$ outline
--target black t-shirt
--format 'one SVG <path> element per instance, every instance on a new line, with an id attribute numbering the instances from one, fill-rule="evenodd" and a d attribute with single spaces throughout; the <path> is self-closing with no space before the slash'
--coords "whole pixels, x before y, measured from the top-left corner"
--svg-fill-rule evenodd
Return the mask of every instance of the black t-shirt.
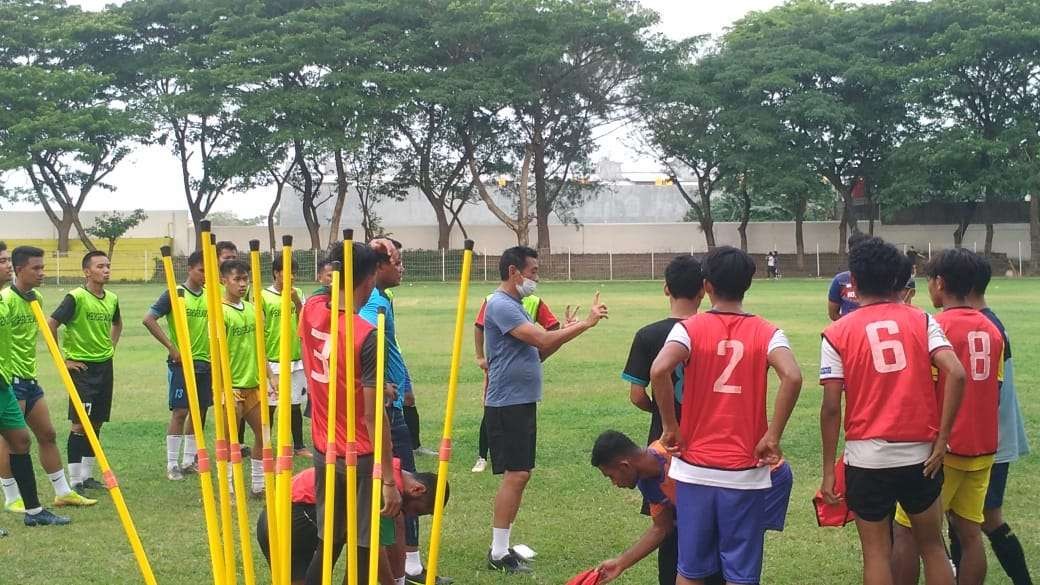
<path id="1" fill-rule="evenodd" d="M 679 323 L 681 319 L 670 317 L 650 324 L 638 330 L 633 339 L 628 359 L 622 373 L 622 378 L 630 383 L 646 387 L 650 387 L 650 370 L 653 362 L 663 347 L 668 336 L 675 324 Z M 647 442 L 649 444 L 659 439 L 663 431 L 660 413 L 651 393 L 651 422 Z M 672 377 L 676 387 L 676 416 L 680 415 L 679 397 L 681 396 L 681 365 Z"/>

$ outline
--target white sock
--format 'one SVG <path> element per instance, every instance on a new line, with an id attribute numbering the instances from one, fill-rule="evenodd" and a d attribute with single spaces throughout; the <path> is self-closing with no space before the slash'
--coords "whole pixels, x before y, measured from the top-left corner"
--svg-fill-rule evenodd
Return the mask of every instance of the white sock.
<path id="1" fill-rule="evenodd" d="M 92 478 L 93 466 L 95 461 L 95 457 L 87 457 L 85 456 L 82 458 L 80 472 L 82 481 Z"/>
<path id="2" fill-rule="evenodd" d="M 491 548 L 491 558 L 494 560 L 500 560 L 509 554 L 510 532 L 510 528 L 493 528 L 493 538 Z"/>
<path id="3" fill-rule="evenodd" d="M 21 498 L 20 492 L 14 478 L 0 478 L 0 485 L 2 485 L 3 490 L 6 502 L 4 503 L 9 504 Z"/>
<path id="4" fill-rule="evenodd" d="M 82 482 L 81 470 L 82 464 L 80 463 L 73 463 L 69 462 L 68 465 L 68 476 L 72 483 L 74 485 Z"/>
<path id="5" fill-rule="evenodd" d="M 188 466 L 192 465 L 194 463 L 197 452 L 197 443 L 194 435 L 184 435 L 183 448 L 183 465 Z"/>
<path id="6" fill-rule="evenodd" d="M 42 512 L 43 508 L 41 507 L 37 507 L 32 509 L 27 509 L 26 512 L 27 515 L 36 515 Z"/>
<path id="7" fill-rule="evenodd" d="M 262 459 L 250 458 L 251 466 L 251 470 L 252 490 L 255 492 L 261 491 L 265 488 L 264 477 L 263 463 Z"/>
<path id="8" fill-rule="evenodd" d="M 179 466 L 179 459 L 181 447 L 184 439 L 183 435 L 167 435 L 166 438 L 167 460 L 167 469 L 172 469 Z"/>
<path id="9" fill-rule="evenodd" d="M 406 581 L 404 576 L 393 579 L 395 580 L 395 585 L 405 585 Z"/>
<path id="10" fill-rule="evenodd" d="M 423 570 L 423 566 L 419 551 L 410 551 L 406 553 L 406 559 L 405 572 L 409 575 L 417 575 L 421 574 Z"/>
<path id="11" fill-rule="evenodd" d="M 59 469 L 58 471 L 48 474 L 47 475 L 50 480 L 55 493 L 56 497 L 62 497 L 70 494 L 72 491 L 67 480 L 63 469 Z"/>

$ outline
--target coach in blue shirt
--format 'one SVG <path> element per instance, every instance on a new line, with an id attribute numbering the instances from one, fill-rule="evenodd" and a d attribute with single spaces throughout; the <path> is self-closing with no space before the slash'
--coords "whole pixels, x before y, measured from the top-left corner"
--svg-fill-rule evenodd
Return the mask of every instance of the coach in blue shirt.
<path id="1" fill-rule="evenodd" d="M 510 549 L 510 527 L 517 515 L 522 496 L 535 462 L 537 404 L 542 398 L 542 362 L 566 343 L 592 327 L 608 314 L 606 307 L 599 302 L 598 293 L 587 318 L 563 329 L 547 331 L 533 324 L 522 304 L 522 298 L 534 294 L 538 279 L 538 252 L 528 247 L 518 246 L 503 251 L 499 264 L 501 283 L 487 302 L 484 323 L 485 354 L 488 364 L 488 381 L 485 402 L 485 417 L 493 473 L 503 477 L 494 502 L 492 543 L 487 559 L 489 569 L 512 573 L 530 573 L 530 567 Z"/>

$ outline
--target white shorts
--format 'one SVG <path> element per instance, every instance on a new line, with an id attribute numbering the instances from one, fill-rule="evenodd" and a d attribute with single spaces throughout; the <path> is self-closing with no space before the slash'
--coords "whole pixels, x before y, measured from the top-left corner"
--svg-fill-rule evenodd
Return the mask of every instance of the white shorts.
<path id="1" fill-rule="evenodd" d="M 295 361 L 291 363 L 290 386 L 290 400 L 292 405 L 302 405 L 306 401 L 307 393 L 307 385 L 306 376 L 303 368 L 302 361 Z M 268 362 L 267 366 L 269 375 L 268 402 L 269 406 L 277 406 L 279 377 L 279 362 Z"/>

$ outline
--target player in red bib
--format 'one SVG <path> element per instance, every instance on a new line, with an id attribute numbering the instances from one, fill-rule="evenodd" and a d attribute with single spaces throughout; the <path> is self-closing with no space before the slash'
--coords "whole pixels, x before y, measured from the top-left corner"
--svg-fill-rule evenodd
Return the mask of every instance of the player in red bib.
<path id="1" fill-rule="evenodd" d="M 709 252 L 703 260 L 704 286 L 713 308 L 677 323 L 650 370 L 655 399 L 661 412 L 663 429 L 661 443 L 674 455 L 668 476 L 676 480 L 676 514 L 679 542 L 678 585 L 702 585 L 706 578 L 720 571 L 728 583 L 753 584 L 760 581 L 764 543 L 766 496 L 771 485 L 770 466 L 779 463 L 782 454 L 779 441 L 800 392 L 802 376 L 785 334 L 764 319 L 743 312 L 742 301 L 755 273 L 755 261 L 739 249 L 724 245 Z M 684 364 L 684 378 L 681 429 L 676 419 L 672 373 L 679 364 Z M 771 423 L 766 417 L 767 375 L 771 366 L 781 380 Z"/>
<path id="2" fill-rule="evenodd" d="M 347 449 L 345 408 L 347 397 L 345 362 L 349 358 L 354 360 L 356 377 L 354 387 L 349 394 L 356 404 L 356 439 L 358 482 L 358 534 L 360 543 L 368 543 L 370 525 L 368 521 L 372 490 L 372 467 L 376 464 L 382 465 L 382 478 L 394 478 L 388 420 L 384 419 L 383 434 L 375 439 L 383 441 L 382 461 L 373 461 L 373 438 L 376 415 L 385 416 L 385 409 L 375 403 L 376 351 L 376 330 L 357 314 L 349 316 L 343 315 L 344 301 L 339 316 L 339 353 L 336 386 L 341 416 L 337 418 L 334 431 L 336 460 L 334 525 L 333 564 L 337 559 L 345 540 L 345 501 L 346 487 L 345 470 Z M 300 314 L 300 333 L 302 341 L 302 354 L 312 409 L 312 439 L 315 451 L 313 462 L 316 472 L 316 511 L 319 537 L 324 534 L 325 467 L 328 431 L 327 427 L 329 335 L 331 316 L 329 295 L 316 295 L 309 298 Z M 374 289 L 374 275 L 378 259 L 377 252 L 363 244 L 353 244 L 354 309 L 362 308 Z M 382 516 L 395 516 L 400 509 L 401 496 L 390 479 L 384 479 L 382 490 Z M 307 573 L 306 583 L 314 585 L 321 582 L 322 568 L 322 545 L 320 541 Z M 330 256 L 333 261 L 343 263 L 343 248 L 341 244 L 333 248 Z M 346 339 L 346 318 L 354 318 L 354 340 Z M 363 583 L 367 577 L 367 563 L 361 562 L 357 568 Z M 358 559 L 368 559 L 368 548 L 359 547 Z"/>
<path id="3" fill-rule="evenodd" d="M 868 585 L 890 585 L 893 581 L 890 563 L 892 549 L 890 521 L 897 501 L 913 518 L 913 535 L 921 550 L 928 585 L 951 585 L 953 578 L 941 535 L 941 510 L 938 498 L 942 483 L 942 464 L 955 416 L 963 395 L 965 372 L 937 323 L 923 312 L 899 301 L 905 285 L 909 260 L 893 246 L 873 237 L 853 248 L 849 257 L 851 275 L 861 307 L 830 325 L 822 335 L 820 376 L 824 394 L 820 420 L 823 446 L 823 479 L 820 491 L 826 502 L 834 504 L 844 497 L 856 517 L 864 562 L 864 582 Z M 845 432 L 846 494 L 835 493 L 834 459 L 842 420 L 841 406 L 843 393 L 846 401 L 844 426 Z M 940 417 L 930 366 L 935 365 L 945 378 L 945 399 Z"/>
<path id="4" fill-rule="evenodd" d="M 967 374 L 963 401 L 955 420 L 948 444 L 949 451 L 944 460 L 941 498 L 943 510 L 948 512 L 949 522 L 960 546 L 960 557 L 954 559 L 958 567 L 957 578 L 959 585 L 982 585 L 986 571 L 986 560 L 982 537 L 983 510 L 998 440 L 998 407 L 1003 364 L 1003 339 L 998 329 L 981 312 L 970 306 L 969 299 L 975 283 L 975 277 L 985 260 L 967 249 L 947 249 L 926 264 L 929 295 L 934 306 L 943 309 L 935 318 L 952 346 Z M 902 510 L 897 510 L 893 567 L 896 583 L 916 583 L 918 575 L 918 555 L 908 530 L 910 522 Z M 940 393 L 945 385 L 945 374 L 940 372 L 936 389 Z"/>

